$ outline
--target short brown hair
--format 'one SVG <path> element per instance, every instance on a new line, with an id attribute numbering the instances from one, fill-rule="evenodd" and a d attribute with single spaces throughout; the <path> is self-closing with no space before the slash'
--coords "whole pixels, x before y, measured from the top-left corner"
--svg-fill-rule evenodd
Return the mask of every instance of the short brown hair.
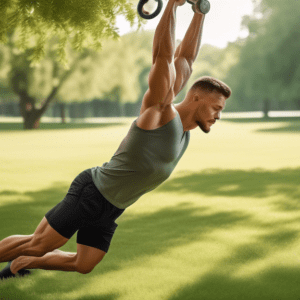
<path id="1" fill-rule="evenodd" d="M 230 97 L 232 92 L 230 88 L 223 82 L 217 79 L 210 76 L 204 76 L 202 77 L 201 77 L 196 81 L 195 82 L 191 88 L 191 90 L 201 89 L 202 90 L 212 92 L 216 91 L 222 94 L 227 98 L 229 98 Z"/>

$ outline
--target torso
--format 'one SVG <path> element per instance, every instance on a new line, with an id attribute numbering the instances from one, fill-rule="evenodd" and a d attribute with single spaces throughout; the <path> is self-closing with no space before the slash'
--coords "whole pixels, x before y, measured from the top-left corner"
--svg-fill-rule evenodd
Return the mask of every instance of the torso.
<path id="1" fill-rule="evenodd" d="M 176 117 L 176 110 L 174 106 L 173 105 L 169 105 L 163 110 L 160 109 L 154 106 L 148 108 L 143 111 L 142 111 L 140 115 L 136 121 L 136 125 L 140 128 L 146 130 L 153 130 L 159 128 L 163 126 L 172 120 Z"/>

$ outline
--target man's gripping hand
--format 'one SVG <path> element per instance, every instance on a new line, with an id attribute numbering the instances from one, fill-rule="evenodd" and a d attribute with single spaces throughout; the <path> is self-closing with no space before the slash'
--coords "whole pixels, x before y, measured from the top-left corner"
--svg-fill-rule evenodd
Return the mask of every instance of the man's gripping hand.
<path id="1" fill-rule="evenodd" d="M 185 4 L 186 2 L 186 0 L 175 0 L 176 4 L 179 6 L 181 6 Z"/>

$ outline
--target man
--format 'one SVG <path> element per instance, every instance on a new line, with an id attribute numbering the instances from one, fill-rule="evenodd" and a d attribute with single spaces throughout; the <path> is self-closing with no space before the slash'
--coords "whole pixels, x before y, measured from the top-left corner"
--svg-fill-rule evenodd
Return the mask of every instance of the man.
<path id="1" fill-rule="evenodd" d="M 172 104 L 175 97 L 185 86 L 192 73 L 192 65 L 199 53 L 204 16 L 194 4 L 193 9 L 195 13 L 190 26 L 182 42 L 175 51 L 175 15 L 177 7 L 184 4 L 186 0 L 169 0 L 167 6 L 155 32 L 153 50 L 153 64 L 149 77 L 149 88 L 144 97 L 139 117 L 133 123 L 127 135 L 110 161 L 102 166 L 89 169 L 79 174 L 72 183 L 65 198 L 47 213 L 33 234 L 26 236 L 10 236 L 0 242 L 0 262 L 10 262 L 0 273 L 0 278 L 14 277 L 18 272 L 21 276 L 27 273 L 26 269 L 37 269 L 71 271 L 87 274 L 100 262 L 108 251 L 112 237 L 118 225 L 114 222 L 124 211 L 144 194 L 154 189 L 169 177 L 188 146 L 191 130 L 199 126 L 203 132 L 208 133 L 213 123 L 220 118 L 220 112 L 224 109 L 226 100 L 231 94 L 230 88 L 222 82 L 210 77 L 204 77 L 196 81 L 182 102 L 176 106 Z M 77 253 L 69 253 L 57 250 L 66 243 L 77 230 Z"/>

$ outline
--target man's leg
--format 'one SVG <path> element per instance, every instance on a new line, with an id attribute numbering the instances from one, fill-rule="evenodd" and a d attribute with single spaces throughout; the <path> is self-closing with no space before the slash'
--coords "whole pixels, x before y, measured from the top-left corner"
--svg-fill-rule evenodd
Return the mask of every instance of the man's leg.
<path id="1" fill-rule="evenodd" d="M 74 272 L 78 272 L 82 274 L 86 274 L 91 272 L 98 263 L 102 260 L 106 253 L 106 252 L 96 248 L 80 244 L 77 244 L 77 253 L 69 252 L 65 252 L 57 249 L 44 255 L 43 257 L 30 257 L 22 256 L 13 261 L 11 267 L 12 274 L 16 274 L 19 270 L 24 269 L 35 269 L 52 270 L 56 270 Z"/>
<path id="2" fill-rule="evenodd" d="M 16 258 L 24 253 L 24 250 L 27 249 L 32 240 L 33 234 L 31 235 L 18 235 L 10 236 L 4 239 L 0 242 L 0 263 L 5 262 L 7 262 Z"/>
<path id="3" fill-rule="evenodd" d="M 15 259 L 12 263 L 10 268 L 12 273 L 15 274 L 22 269 L 39 269 L 50 270 L 73 271 L 77 271 L 76 267 L 76 263 L 77 253 L 67 252 L 62 251 L 57 249 L 53 251 L 48 253 L 41 257 L 27 256 L 21 256 Z"/>
<path id="4" fill-rule="evenodd" d="M 64 245 L 68 240 L 68 239 L 62 236 L 51 227 L 48 222 L 45 216 L 38 226 L 34 234 L 26 236 L 17 235 L 8 237 L 4 239 L 0 242 L 0 262 L 7 262 L 15 259 L 21 256 L 33 256 L 40 257 L 44 255 L 45 253 L 50 252 Z"/>

